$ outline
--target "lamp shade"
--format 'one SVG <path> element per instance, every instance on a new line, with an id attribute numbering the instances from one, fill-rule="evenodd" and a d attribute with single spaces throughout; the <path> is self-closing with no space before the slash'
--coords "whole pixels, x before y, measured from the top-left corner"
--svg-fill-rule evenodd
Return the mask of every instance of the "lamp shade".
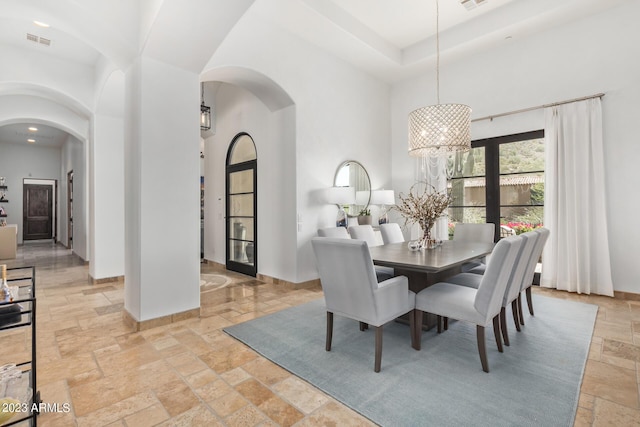
<path id="1" fill-rule="evenodd" d="M 347 205 L 354 204 L 356 198 L 355 193 L 355 187 L 332 187 L 326 190 L 326 202 L 328 203 L 340 205 Z"/>
<path id="2" fill-rule="evenodd" d="M 409 129 L 408 133 L 409 139 L 408 150 L 410 155 L 416 157 L 439 156 L 461 151 L 468 151 L 471 147 L 470 124 L 471 107 L 461 104 L 438 104 L 417 109 L 409 113 Z"/>
<path id="3" fill-rule="evenodd" d="M 375 205 L 395 205 L 395 195 L 393 190 L 372 190 L 371 195 L 370 204 Z"/>

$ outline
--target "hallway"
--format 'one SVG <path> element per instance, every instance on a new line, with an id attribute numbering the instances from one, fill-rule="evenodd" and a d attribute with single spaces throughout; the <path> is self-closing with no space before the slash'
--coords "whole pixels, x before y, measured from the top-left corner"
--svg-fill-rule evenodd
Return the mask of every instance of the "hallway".
<path id="1" fill-rule="evenodd" d="M 203 264 L 201 270 L 201 318 L 187 320 L 139 332 L 130 331 L 122 320 L 123 282 L 88 285 L 88 267 L 68 250 L 50 243 L 30 243 L 20 247 L 18 258 L 8 265 L 37 265 L 38 388 L 45 403 L 71 404 L 71 413 L 44 413 L 39 418 L 40 426 L 200 426 L 225 425 L 229 426 L 318 425 L 361 426 L 372 425 L 368 420 L 262 357 L 224 333 L 221 328 L 322 297 L 320 289 L 287 289 Z M 599 304 L 600 308 L 585 373 L 575 425 L 632 425 L 640 420 L 637 367 L 640 359 L 640 302 L 593 296 L 580 296 L 537 288 L 533 291 L 547 295 Z M 28 350 L 25 331 L 13 330 L 0 334 L 0 364 L 13 362 Z"/>

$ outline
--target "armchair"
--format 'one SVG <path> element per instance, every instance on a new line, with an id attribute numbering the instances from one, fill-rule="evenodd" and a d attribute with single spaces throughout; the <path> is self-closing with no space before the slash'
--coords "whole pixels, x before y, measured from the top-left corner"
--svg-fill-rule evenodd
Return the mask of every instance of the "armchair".
<path id="1" fill-rule="evenodd" d="M 453 238 L 456 241 L 479 242 L 486 242 L 490 243 L 494 241 L 495 233 L 495 224 L 491 223 L 457 223 L 455 227 Z M 475 261 L 466 263 L 461 266 L 461 271 L 466 272 L 476 267 L 485 268 L 484 259 L 483 262 Z"/>
<path id="2" fill-rule="evenodd" d="M 396 243 L 405 242 L 404 236 L 400 227 L 398 223 L 385 223 L 380 225 L 380 229 L 382 237 L 384 244 Z"/>
<path id="3" fill-rule="evenodd" d="M 379 244 L 376 238 L 375 231 L 371 225 L 359 225 L 355 226 L 349 227 L 349 232 L 353 239 L 364 240 L 370 248 L 371 247 L 378 246 Z M 392 278 L 395 274 L 394 269 L 389 267 L 379 266 L 375 266 L 376 275 L 379 282 Z"/>
<path id="4" fill-rule="evenodd" d="M 404 276 L 397 276 L 380 283 L 377 282 L 373 263 L 366 242 L 359 240 L 351 240 L 328 238 L 312 238 L 312 245 L 316 259 L 327 310 L 326 351 L 331 351 L 333 328 L 333 315 L 337 314 L 375 327 L 375 354 L 374 371 L 379 372 L 381 368 L 383 325 L 409 312 L 412 347 L 417 348 L 414 320 L 415 294 L 408 289 L 408 279 Z"/>
<path id="5" fill-rule="evenodd" d="M 480 286 L 476 289 L 445 282 L 437 283 L 419 292 L 416 298 L 416 314 L 413 325 L 421 325 L 423 312 L 429 312 L 441 317 L 448 317 L 469 322 L 476 325 L 476 330 L 478 350 L 483 370 L 489 372 L 485 340 L 485 327 L 493 323 L 494 335 L 499 351 L 503 351 L 500 335 L 499 316 L 501 309 L 501 305 L 510 274 L 514 265 L 515 258 L 520 248 L 522 241 L 518 235 L 501 240 L 497 243 L 493 251 L 485 273 L 482 277 Z M 421 327 L 415 327 L 416 342 L 419 350 L 420 344 Z"/>

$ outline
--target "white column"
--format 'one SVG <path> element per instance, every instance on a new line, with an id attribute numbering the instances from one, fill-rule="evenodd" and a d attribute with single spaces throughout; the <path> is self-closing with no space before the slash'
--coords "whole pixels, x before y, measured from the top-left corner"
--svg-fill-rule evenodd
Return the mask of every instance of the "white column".
<path id="1" fill-rule="evenodd" d="M 199 308 L 199 244 L 199 75 L 143 56 L 137 60 L 126 73 L 125 127 L 125 308 L 136 321 L 143 321 Z"/>
<path id="2" fill-rule="evenodd" d="M 124 126 L 122 118 L 103 115 L 95 115 L 94 120 L 94 137 L 90 144 L 90 201 L 89 205 L 90 217 L 90 251 L 91 255 L 89 273 L 94 280 L 124 276 L 124 180 Z"/>

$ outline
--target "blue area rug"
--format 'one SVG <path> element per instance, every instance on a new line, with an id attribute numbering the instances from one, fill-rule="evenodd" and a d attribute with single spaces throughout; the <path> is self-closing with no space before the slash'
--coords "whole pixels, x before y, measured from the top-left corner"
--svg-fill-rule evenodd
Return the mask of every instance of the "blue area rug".
<path id="1" fill-rule="evenodd" d="M 581 383 L 597 312 L 598 306 L 534 295 L 535 318 L 525 314 L 525 325 L 521 334 L 515 331 L 510 309 L 507 313 L 511 343 L 502 354 L 497 351 L 491 328 L 487 328 L 486 335 L 490 374 L 482 371 L 477 349 L 475 326 L 460 321 L 450 321 L 449 330 L 439 335 L 434 330 L 422 332 L 422 351 L 411 349 L 408 326 L 394 322 L 384 326 L 382 371 L 374 374 L 374 328 L 361 333 L 356 321 L 335 316 L 332 352 L 325 352 L 325 311 L 323 299 L 285 310 L 224 329 L 228 334 L 381 426 L 573 426 Z"/>

